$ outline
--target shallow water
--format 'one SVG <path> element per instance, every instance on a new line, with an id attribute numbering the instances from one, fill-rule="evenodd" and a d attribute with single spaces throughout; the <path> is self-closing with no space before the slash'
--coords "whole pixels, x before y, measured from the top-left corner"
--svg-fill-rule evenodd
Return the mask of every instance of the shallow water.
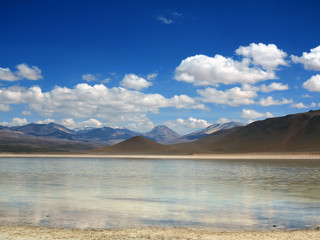
<path id="1" fill-rule="evenodd" d="M 296 229 L 320 226 L 320 161 L 314 160 L 157 160 L 58 158 L 0 158 L 0 224 L 11 224 L 82 228 L 109 228 L 147 226 L 190 226 L 211 227 L 221 229 L 272 229 L 281 228 Z"/>

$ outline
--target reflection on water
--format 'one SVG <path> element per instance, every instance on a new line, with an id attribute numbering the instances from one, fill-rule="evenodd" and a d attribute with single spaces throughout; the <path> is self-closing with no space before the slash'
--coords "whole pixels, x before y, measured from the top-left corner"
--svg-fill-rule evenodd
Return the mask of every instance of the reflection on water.
<path id="1" fill-rule="evenodd" d="M 253 160 L 217 160 L 213 161 L 191 160 L 147 160 L 103 159 L 49 158 L 1 158 L 0 163 L 0 224 L 18 224 L 48 226 L 86 228 L 104 228 L 144 226 L 194 226 L 239 229 L 272 229 L 274 224 L 279 228 L 288 228 L 293 229 L 320 226 L 320 161 L 312 160 L 285 160 L 281 161 Z"/>

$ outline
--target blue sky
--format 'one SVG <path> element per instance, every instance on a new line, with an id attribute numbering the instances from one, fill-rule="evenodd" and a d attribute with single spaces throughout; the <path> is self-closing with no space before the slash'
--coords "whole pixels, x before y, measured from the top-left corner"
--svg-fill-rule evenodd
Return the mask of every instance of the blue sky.
<path id="1" fill-rule="evenodd" d="M 191 0 L 177 1 L 156 0 L 134 1 L 118 1 L 2 0 L 0 11 L 0 125 L 19 125 L 33 122 L 42 123 L 55 122 L 73 128 L 110 126 L 115 127 L 126 127 L 132 130 L 146 131 L 159 124 L 165 124 L 181 133 L 187 133 L 217 122 L 238 121 L 245 123 L 274 116 L 278 116 L 320 108 L 320 22 L 318 17 L 319 1 L 200 1 Z"/>

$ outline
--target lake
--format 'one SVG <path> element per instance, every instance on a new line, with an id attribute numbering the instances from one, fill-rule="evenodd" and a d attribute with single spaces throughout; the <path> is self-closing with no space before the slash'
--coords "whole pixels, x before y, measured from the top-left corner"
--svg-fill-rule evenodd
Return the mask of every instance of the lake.
<path id="1" fill-rule="evenodd" d="M 320 160 L 177 160 L 159 159 L 151 160 L 76 158 L 0 158 L 0 225 L 27 225 L 78 228 L 114 228 L 148 226 L 185 226 L 208 227 L 218 229 L 253 229 L 258 230 L 279 229 L 299 229 L 320 226 Z"/>

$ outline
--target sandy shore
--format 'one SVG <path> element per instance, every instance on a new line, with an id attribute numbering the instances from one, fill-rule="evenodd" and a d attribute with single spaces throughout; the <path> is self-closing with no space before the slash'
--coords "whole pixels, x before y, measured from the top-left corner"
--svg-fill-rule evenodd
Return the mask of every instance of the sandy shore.
<path id="1" fill-rule="evenodd" d="M 1 153 L 0 158 L 19 157 L 44 158 L 48 158 L 50 157 L 55 158 L 59 157 L 66 158 L 112 158 L 141 159 L 205 159 L 209 159 L 207 160 L 214 159 L 259 159 L 263 160 L 268 159 L 320 159 L 320 153 L 304 153 L 290 154 L 282 153 L 284 154 L 275 153 L 265 154 L 267 153 L 237 154 L 204 154 L 182 155 L 135 155 L 121 154 L 117 155 L 91 154 L 11 154 Z"/>
<path id="2" fill-rule="evenodd" d="M 120 240 L 129 239 L 191 239 L 208 239 L 213 240 L 232 239 L 236 240 L 253 239 L 265 240 L 284 239 L 297 240 L 320 239 L 320 230 L 307 230 L 285 231 L 222 231 L 199 228 L 185 228 L 181 227 L 163 228 L 150 227 L 140 228 L 97 230 L 62 229 L 56 228 L 37 227 L 15 226 L 0 226 L 0 239 L 3 240 L 15 239 L 13 240 L 32 239 L 34 240 L 39 239 L 80 239 L 78 240 L 87 239 L 122 239 Z"/>

